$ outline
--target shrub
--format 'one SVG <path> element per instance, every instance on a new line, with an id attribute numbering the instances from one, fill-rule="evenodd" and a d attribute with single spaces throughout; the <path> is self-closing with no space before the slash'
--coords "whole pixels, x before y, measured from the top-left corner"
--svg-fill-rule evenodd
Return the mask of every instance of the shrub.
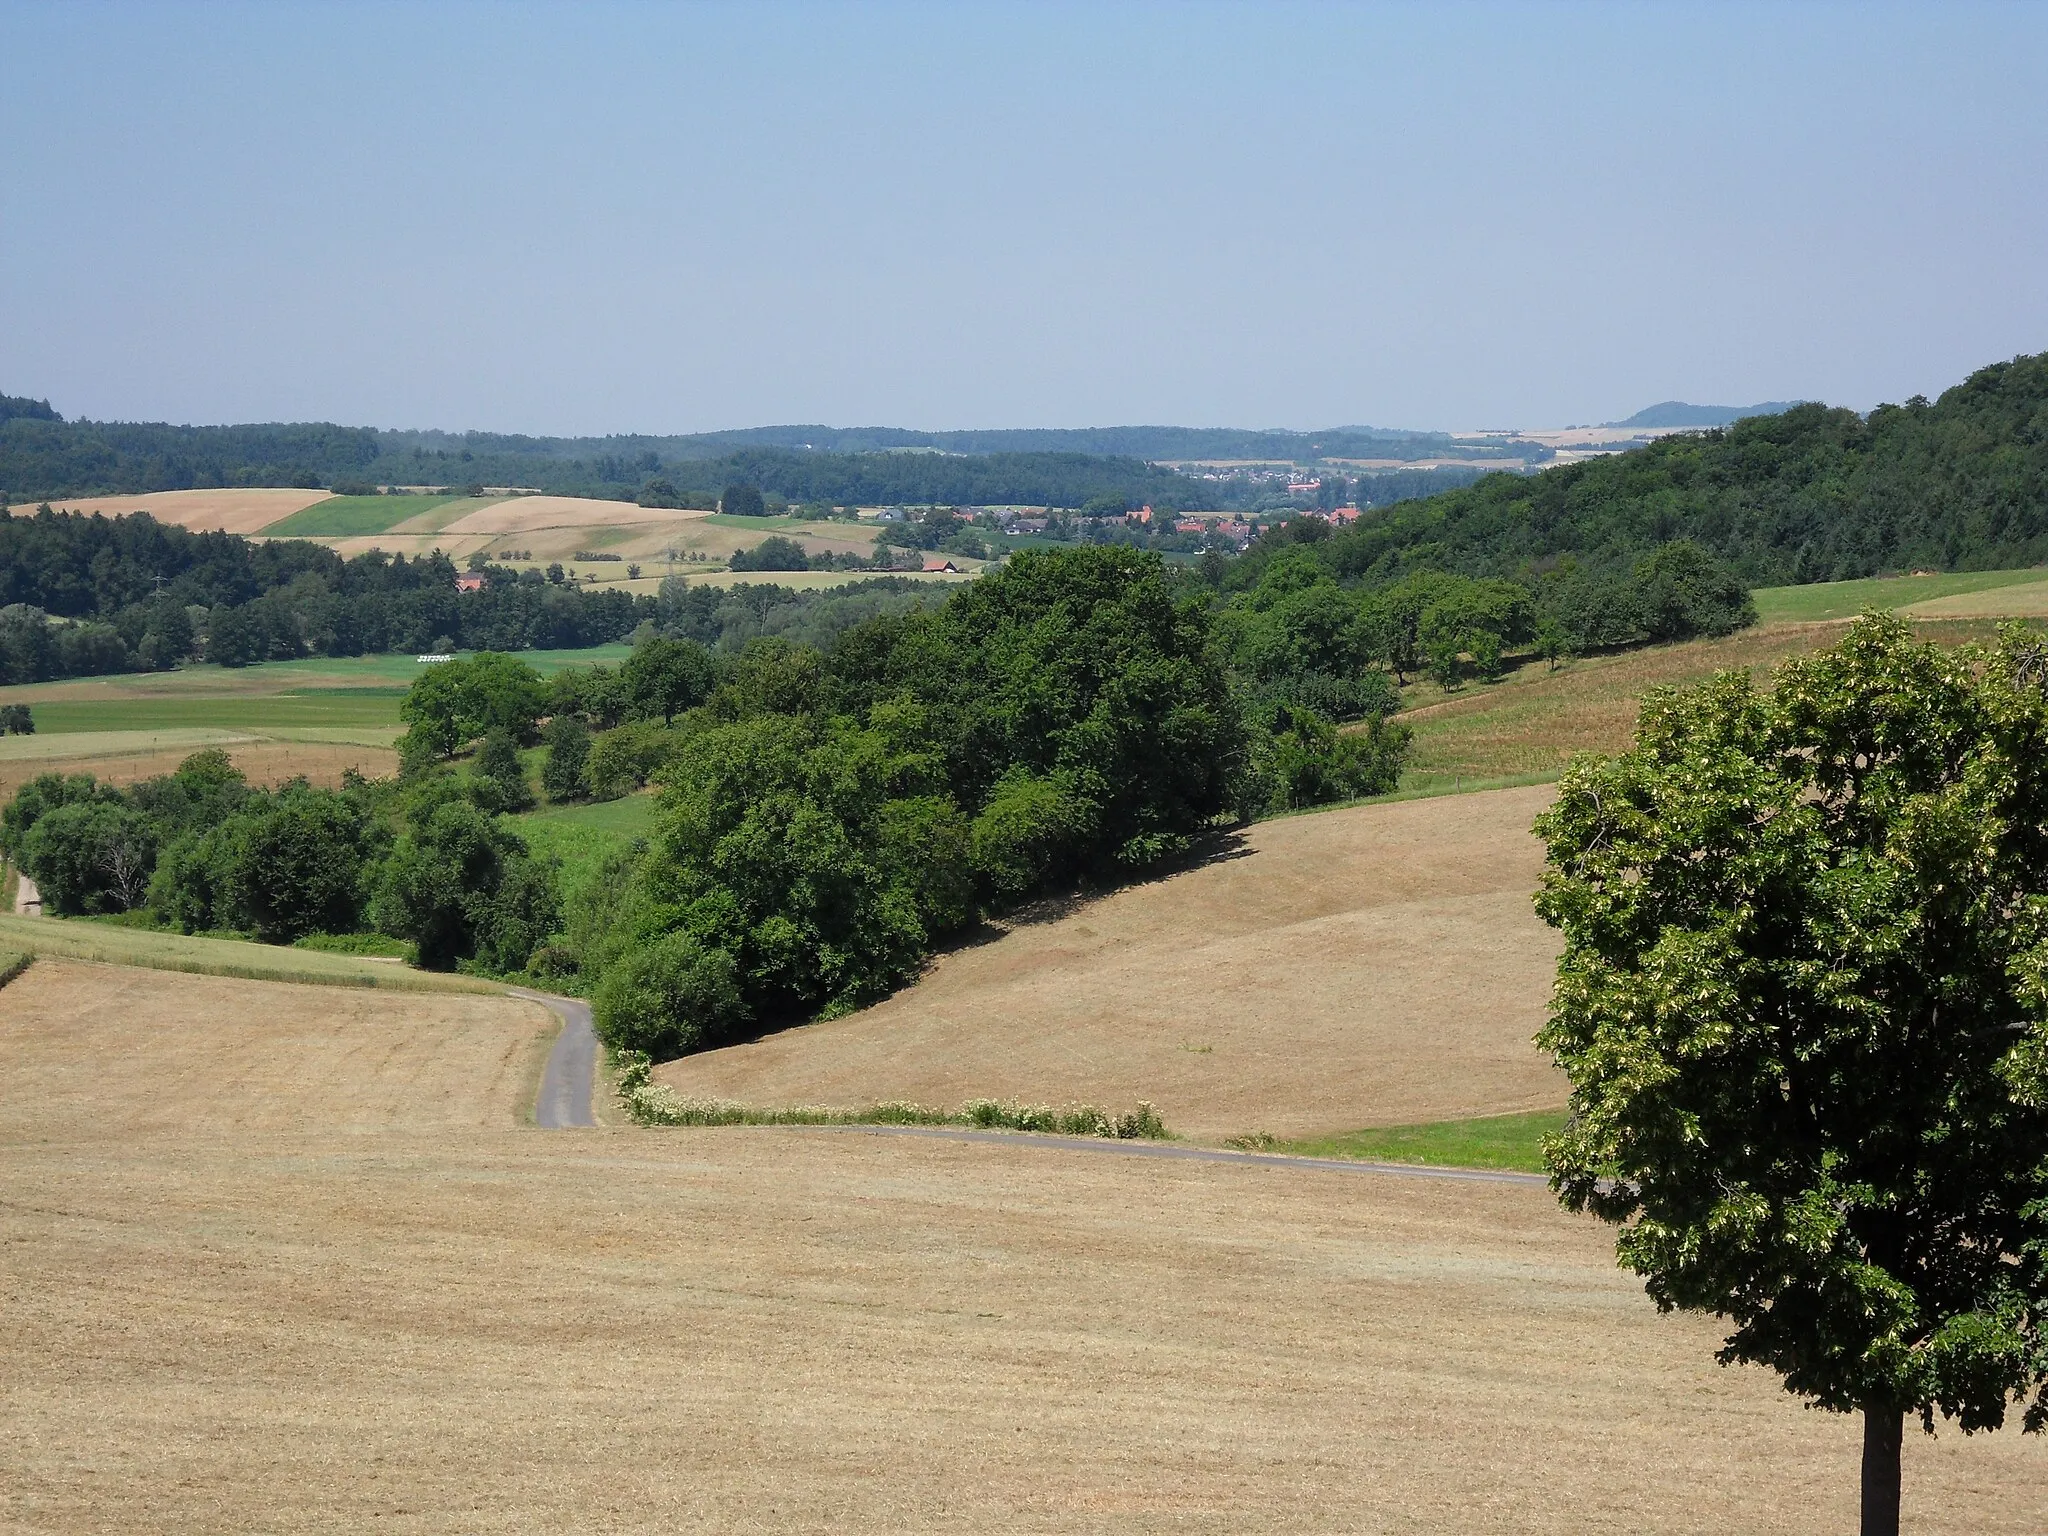
<path id="1" fill-rule="evenodd" d="M 729 560 L 730 569 L 737 571 L 803 571 L 811 568 L 811 560 L 801 545 L 790 538 L 777 535 L 766 539 L 753 549 L 736 551 Z"/>
<path id="2" fill-rule="evenodd" d="M 542 732 L 547 754 L 542 773 L 543 787 L 550 801 L 561 802 L 582 798 L 587 792 L 585 769 L 591 754 L 591 735 L 578 717 L 563 713 L 551 719 Z"/>
<path id="3" fill-rule="evenodd" d="M 745 1017 L 733 958 L 721 949 L 705 946 L 688 933 L 673 933 L 629 953 L 607 971 L 592 1000 L 596 1032 L 611 1048 L 667 1056 L 702 1048 Z"/>
<path id="4" fill-rule="evenodd" d="M 485 737 L 475 762 L 476 773 L 489 788 L 485 797 L 489 809 L 501 811 L 520 811 L 531 807 L 533 799 L 516 743 L 508 731 L 498 728 L 490 731 Z"/>

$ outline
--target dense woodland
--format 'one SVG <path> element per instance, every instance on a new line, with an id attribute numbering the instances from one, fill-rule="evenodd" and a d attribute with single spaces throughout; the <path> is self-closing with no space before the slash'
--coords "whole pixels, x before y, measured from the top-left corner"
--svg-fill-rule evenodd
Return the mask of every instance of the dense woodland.
<path id="1" fill-rule="evenodd" d="M 1338 536 L 1326 554 L 1343 576 L 1382 580 L 1422 568 L 1538 580 L 1570 564 L 1599 573 L 1619 570 L 1670 539 L 1690 538 L 1757 586 L 1856 578 L 1889 571 L 2017 567 L 2048 560 L 2048 353 L 1986 367 L 1932 401 L 1881 406 L 1867 416 L 1811 403 L 1716 430 L 1667 438 L 1628 453 L 1550 469 L 1536 476 L 1490 476 L 1468 489 L 1395 505 Z"/>

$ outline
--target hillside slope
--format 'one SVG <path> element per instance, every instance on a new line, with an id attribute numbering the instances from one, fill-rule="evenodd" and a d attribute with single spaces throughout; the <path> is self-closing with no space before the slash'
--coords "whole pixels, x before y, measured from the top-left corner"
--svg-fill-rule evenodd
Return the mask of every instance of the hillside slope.
<path id="1" fill-rule="evenodd" d="M 869 1010 L 670 1063 L 656 1075 L 682 1092 L 762 1104 L 859 1104 L 898 1097 L 949 1107 L 976 1096 L 1115 1105 L 1152 1100 L 1177 1132 L 1210 1139 L 1258 1129 L 1285 1135 L 1550 1107 L 1564 1101 L 1564 1083 L 1529 1042 L 1543 1017 L 1557 946 L 1529 906 L 1542 857 L 1529 825 L 1552 792 L 1542 787 L 1348 809 L 1256 825 L 1227 856 L 1170 877 L 1119 891 L 942 957 L 920 984 Z"/>

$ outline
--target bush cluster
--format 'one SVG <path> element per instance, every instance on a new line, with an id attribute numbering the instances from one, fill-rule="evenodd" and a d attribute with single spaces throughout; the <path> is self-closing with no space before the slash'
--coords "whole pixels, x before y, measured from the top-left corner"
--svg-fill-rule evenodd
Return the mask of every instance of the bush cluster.
<path id="1" fill-rule="evenodd" d="M 217 748 L 191 756 L 175 771 L 119 790 L 88 775 L 43 774 L 27 782 L 0 814 L 0 848 L 36 881 L 47 911 L 60 916 L 130 915 L 147 923 L 188 933 L 226 933 L 284 945 L 330 935 L 378 948 L 366 931 L 409 942 L 421 965 L 520 972 L 562 921 L 554 867 L 533 857 L 495 813 L 503 788 L 483 772 L 424 771 L 406 783 L 352 780 L 340 791 L 317 789 L 298 779 L 271 791 L 253 787 Z"/>

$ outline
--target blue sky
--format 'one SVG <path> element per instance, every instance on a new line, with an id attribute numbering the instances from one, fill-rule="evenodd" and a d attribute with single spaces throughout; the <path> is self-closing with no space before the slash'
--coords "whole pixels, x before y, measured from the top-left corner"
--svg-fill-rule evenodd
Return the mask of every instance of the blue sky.
<path id="1" fill-rule="evenodd" d="M 942 427 L 1132 423 L 1537 427 L 1609 419 L 1665 397 L 1727 404 L 1797 395 L 1859 406 L 1941 390 L 1975 366 L 2048 344 L 2048 5 L 773 5 L 0 4 L 7 151 L 0 158 L 0 391 L 48 396 L 68 415 L 194 421 L 302 419 L 541 432 L 682 431 L 795 420 Z"/>

